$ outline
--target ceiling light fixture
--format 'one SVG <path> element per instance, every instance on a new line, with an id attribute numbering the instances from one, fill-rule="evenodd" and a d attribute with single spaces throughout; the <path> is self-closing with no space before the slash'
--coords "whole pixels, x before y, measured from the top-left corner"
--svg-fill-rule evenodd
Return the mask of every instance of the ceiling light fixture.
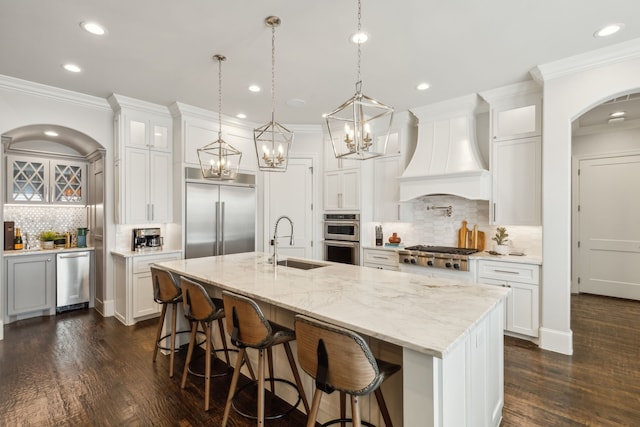
<path id="1" fill-rule="evenodd" d="M 613 112 L 609 115 L 611 118 L 615 118 L 624 116 L 626 113 L 623 111 L 615 111 L 617 112 Z"/>
<path id="2" fill-rule="evenodd" d="M 239 113 L 235 116 L 240 119 L 245 119 L 247 118 L 246 114 L 242 113 Z"/>
<path id="3" fill-rule="evenodd" d="M 430 85 L 427 83 L 421 83 L 417 85 L 416 89 L 422 91 L 429 89 Z"/>
<path id="4" fill-rule="evenodd" d="M 363 94 L 361 88 L 362 84 L 361 75 L 361 44 L 357 43 L 357 71 L 356 94 L 330 113 L 326 114 L 325 118 L 335 157 L 364 160 L 380 156 L 385 153 L 393 116 L 393 108 Z M 358 12 L 357 17 L 358 25 L 356 32 L 361 33 L 361 1 L 358 0 L 357 7 Z"/>
<path id="5" fill-rule="evenodd" d="M 272 106 L 271 121 L 259 127 L 254 129 L 254 140 L 258 162 L 258 166 L 261 171 L 276 172 L 285 172 L 287 168 L 290 147 L 293 141 L 293 133 L 282 125 L 275 121 L 275 28 L 281 24 L 281 20 L 276 16 L 270 16 L 265 19 L 266 25 L 271 27 L 272 31 L 272 75 L 271 84 Z"/>
<path id="6" fill-rule="evenodd" d="M 367 41 L 369 37 L 367 33 L 362 31 L 358 31 L 352 35 L 350 39 L 353 43 L 357 44 L 361 44 L 366 42 Z"/>
<path id="7" fill-rule="evenodd" d="M 615 24 L 611 24 L 604 27 L 603 27 L 594 33 L 594 37 L 606 37 L 614 34 L 620 31 L 624 26 L 624 24 L 617 23 Z"/>
<path id="8" fill-rule="evenodd" d="M 222 126 L 221 122 L 222 108 L 222 62 L 226 60 L 225 56 L 217 54 L 212 57 L 218 61 L 218 139 L 197 150 L 199 160 L 202 172 L 204 178 L 215 180 L 232 180 L 236 178 L 239 169 L 242 153 L 233 147 L 222 139 Z"/>
<path id="9" fill-rule="evenodd" d="M 44 134 L 51 137 L 56 137 L 60 135 L 57 132 L 53 131 L 45 131 Z"/>
<path id="10" fill-rule="evenodd" d="M 260 92 L 261 90 L 261 88 L 259 86 L 255 85 L 251 85 L 248 87 L 249 91 L 254 92 Z"/>
<path id="11" fill-rule="evenodd" d="M 88 21 L 86 22 L 81 22 L 80 24 L 81 28 L 90 33 L 96 35 L 104 35 L 106 32 L 104 28 L 99 24 L 95 22 Z"/>
<path id="12" fill-rule="evenodd" d="M 66 64 L 64 64 L 63 67 L 64 69 L 70 72 L 77 73 L 81 72 L 83 70 L 78 66 L 74 64 L 68 63 Z"/>

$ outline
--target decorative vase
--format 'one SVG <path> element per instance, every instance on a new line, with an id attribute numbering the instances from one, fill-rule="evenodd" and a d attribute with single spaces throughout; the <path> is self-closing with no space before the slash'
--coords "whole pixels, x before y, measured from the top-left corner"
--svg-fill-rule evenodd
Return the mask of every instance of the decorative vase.
<path id="1" fill-rule="evenodd" d="M 507 245 L 503 245 L 495 244 L 493 248 L 494 252 L 495 252 L 501 255 L 508 255 L 509 251 L 509 246 Z"/>
<path id="2" fill-rule="evenodd" d="M 401 238 L 398 236 L 396 232 L 394 232 L 388 239 L 390 243 L 394 244 L 398 244 L 401 242 Z"/>
<path id="3" fill-rule="evenodd" d="M 54 247 L 54 241 L 42 241 L 41 244 L 42 248 L 45 249 L 53 249 Z"/>

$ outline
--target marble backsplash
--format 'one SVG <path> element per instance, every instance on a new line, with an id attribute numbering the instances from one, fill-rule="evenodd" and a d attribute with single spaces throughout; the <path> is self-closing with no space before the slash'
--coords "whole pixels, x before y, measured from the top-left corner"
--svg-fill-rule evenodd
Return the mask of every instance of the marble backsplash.
<path id="1" fill-rule="evenodd" d="M 63 233 L 68 231 L 74 233 L 79 228 L 87 227 L 88 208 L 84 206 L 14 206 L 4 206 L 4 221 L 14 221 L 15 227 L 19 227 L 23 236 L 23 241 L 26 246 L 27 242 L 33 246 L 39 241 L 39 235 L 42 231 L 51 230 Z"/>
<path id="2" fill-rule="evenodd" d="M 457 236 L 463 220 L 467 220 L 467 227 L 471 230 L 476 223 L 479 230 L 485 232 L 486 236 L 485 246 L 487 250 L 491 249 L 494 243 L 491 239 L 495 234 L 497 225 L 489 225 L 489 201 L 477 201 L 449 195 L 440 195 L 436 196 L 424 196 L 414 200 L 412 204 L 413 222 L 406 222 L 382 223 L 385 244 L 389 236 L 395 231 L 402 239 L 402 244 L 410 245 L 423 244 L 445 246 L 457 246 Z M 528 255 L 539 256 L 542 251 L 542 227 L 516 226 L 506 226 L 509 237 L 509 244 L 513 251 L 522 251 Z M 446 210 L 434 209 L 426 209 L 433 206 L 438 207 L 452 206 L 452 216 L 446 216 Z"/>

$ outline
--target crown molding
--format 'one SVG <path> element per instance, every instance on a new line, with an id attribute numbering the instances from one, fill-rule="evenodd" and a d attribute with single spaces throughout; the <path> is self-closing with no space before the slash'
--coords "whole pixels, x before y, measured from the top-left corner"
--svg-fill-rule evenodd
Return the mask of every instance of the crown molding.
<path id="1" fill-rule="evenodd" d="M 166 116 L 171 112 L 167 106 L 156 104 L 114 93 L 106 99 L 115 113 L 123 109 L 133 109 L 137 111 L 154 114 L 158 114 Z"/>

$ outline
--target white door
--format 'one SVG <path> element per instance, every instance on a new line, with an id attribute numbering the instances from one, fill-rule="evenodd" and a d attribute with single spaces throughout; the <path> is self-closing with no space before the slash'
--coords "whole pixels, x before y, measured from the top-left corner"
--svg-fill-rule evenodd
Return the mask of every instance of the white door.
<path id="1" fill-rule="evenodd" d="M 580 161 L 579 188 L 579 285 L 580 292 L 640 300 L 640 223 L 638 214 L 640 211 L 640 193 L 637 189 L 637 184 L 640 180 L 640 156 L 624 156 Z"/>
<path id="2" fill-rule="evenodd" d="M 313 160 L 309 158 L 290 158 L 286 173 L 266 173 L 267 200 L 265 204 L 267 210 L 266 221 L 264 225 L 265 235 L 264 247 L 266 251 L 273 252 L 273 248 L 269 244 L 274 234 L 275 221 L 282 215 L 286 215 L 293 221 L 294 229 L 294 244 L 290 246 L 288 237 L 283 237 L 278 240 L 278 255 L 300 257 L 313 258 L 312 242 L 313 238 Z M 289 221 L 281 220 L 278 229 L 278 236 L 288 236 L 290 232 Z"/>

